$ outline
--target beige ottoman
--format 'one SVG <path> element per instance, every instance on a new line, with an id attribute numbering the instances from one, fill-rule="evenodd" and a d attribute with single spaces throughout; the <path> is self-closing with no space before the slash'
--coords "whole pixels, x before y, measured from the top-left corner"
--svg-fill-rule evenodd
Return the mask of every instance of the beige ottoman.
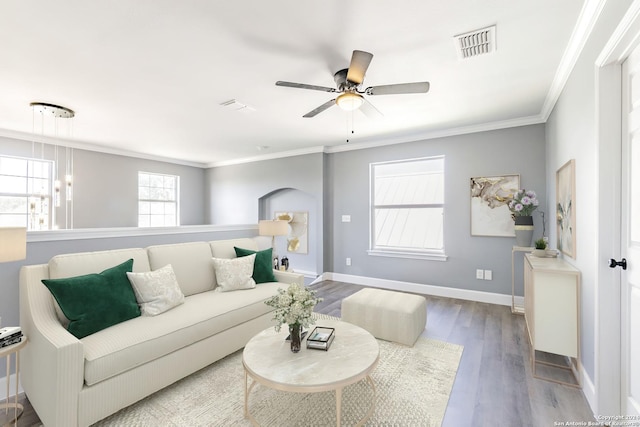
<path id="1" fill-rule="evenodd" d="M 359 326 L 365 329 L 377 338 L 412 346 L 426 327 L 426 299 L 421 296 L 386 290 L 365 288 L 350 296 L 345 298 L 342 302 L 341 310 L 342 320 Z"/>

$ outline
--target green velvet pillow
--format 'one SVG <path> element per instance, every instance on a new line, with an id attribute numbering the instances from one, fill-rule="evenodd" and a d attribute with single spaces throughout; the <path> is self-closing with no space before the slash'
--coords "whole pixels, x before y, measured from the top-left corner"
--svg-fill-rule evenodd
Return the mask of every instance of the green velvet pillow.
<path id="1" fill-rule="evenodd" d="M 43 279 L 42 281 L 55 298 L 64 314 L 70 321 L 67 330 L 79 339 L 124 321 L 140 316 L 140 311 L 134 292 L 126 274 L 132 271 L 133 258 L 123 263 L 97 274 L 89 274 L 75 277 L 55 279 Z"/>
<path id="2" fill-rule="evenodd" d="M 254 265 L 253 273 L 252 277 L 256 283 L 277 282 L 273 272 L 272 255 L 272 248 L 260 251 L 256 251 L 240 248 L 233 246 L 237 257 L 241 257 L 256 254 Z"/>

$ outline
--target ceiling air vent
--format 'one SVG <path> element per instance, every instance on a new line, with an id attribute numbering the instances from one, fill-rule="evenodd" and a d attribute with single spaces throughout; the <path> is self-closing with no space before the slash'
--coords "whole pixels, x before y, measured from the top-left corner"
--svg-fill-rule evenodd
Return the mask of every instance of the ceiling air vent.
<path id="1" fill-rule="evenodd" d="M 458 56 L 461 59 L 465 59 L 493 52 L 496 48 L 496 41 L 495 39 L 496 29 L 495 25 L 486 28 L 463 34 L 455 36 L 454 39 Z"/>

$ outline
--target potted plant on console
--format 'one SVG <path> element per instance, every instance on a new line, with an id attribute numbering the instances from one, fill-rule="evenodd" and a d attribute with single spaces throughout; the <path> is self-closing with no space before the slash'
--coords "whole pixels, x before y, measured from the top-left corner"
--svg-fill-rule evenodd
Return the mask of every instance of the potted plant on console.
<path id="1" fill-rule="evenodd" d="M 546 257 L 547 253 L 546 254 L 547 243 L 545 239 L 544 238 L 540 238 L 534 242 L 535 248 L 533 252 L 532 252 L 534 256 L 541 257 Z"/>

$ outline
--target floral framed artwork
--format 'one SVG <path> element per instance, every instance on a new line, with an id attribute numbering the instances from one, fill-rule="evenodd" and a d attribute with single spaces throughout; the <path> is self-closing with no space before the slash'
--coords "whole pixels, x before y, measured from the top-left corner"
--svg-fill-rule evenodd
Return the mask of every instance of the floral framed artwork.
<path id="1" fill-rule="evenodd" d="M 576 192 L 575 187 L 575 160 L 571 159 L 560 168 L 556 173 L 556 211 L 557 233 L 557 249 L 568 256 L 575 259 L 576 255 L 576 211 L 575 196 Z"/>
<path id="2" fill-rule="evenodd" d="M 514 223 L 508 206 L 514 195 L 520 188 L 520 175 L 512 175 L 481 177 L 472 177 L 470 181 L 471 203 L 471 236 L 478 236 L 515 237 Z"/>
<path id="3" fill-rule="evenodd" d="M 289 234 L 287 237 L 287 252 L 293 253 L 304 254 L 308 254 L 308 212 L 275 212 L 275 219 L 287 221 L 289 225 Z"/>

